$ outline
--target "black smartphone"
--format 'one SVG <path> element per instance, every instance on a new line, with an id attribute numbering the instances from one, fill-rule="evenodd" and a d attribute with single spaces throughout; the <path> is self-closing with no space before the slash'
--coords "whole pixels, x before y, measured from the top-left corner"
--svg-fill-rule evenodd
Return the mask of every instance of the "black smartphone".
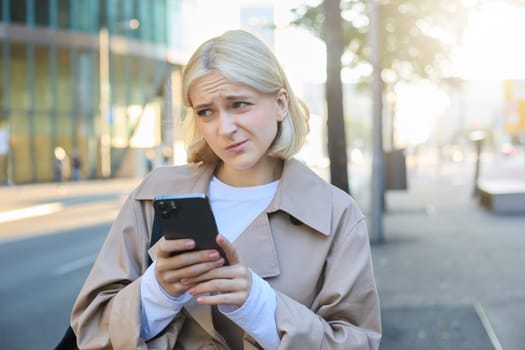
<path id="1" fill-rule="evenodd" d="M 216 243 L 216 238 L 218 231 L 216 223 L 207 195 L 204 193 L 188 193 L 184 194 L 166 195 L 155 196 L 153 203 L 156 217 L 161 231 L 166 239 L 176 239 L 189 238 L 195 240 L 195 246 L 194 250 L 200 250 L 217 249 L 226 260 L 224 252 Z"/>

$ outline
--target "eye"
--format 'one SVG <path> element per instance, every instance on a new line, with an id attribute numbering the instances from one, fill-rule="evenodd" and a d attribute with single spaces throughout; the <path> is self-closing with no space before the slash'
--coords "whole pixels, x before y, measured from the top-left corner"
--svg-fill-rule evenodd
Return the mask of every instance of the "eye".
<path id="1" fill-rule="evenodd" d="M 196 114 L 201 117 L 209 116 L 211 114 L 211 110 L 209 109 L 200 109 L 202 110 L 198 110 L 197 109 Z"/>
<path id="2" fill-rule="evenodd" d="M 250 103 L 242 101 L 235 101 L 237 102 L 233 102 L 232 106 L 234 106 L 232 107 L 236 109 L 239 108 L 243 108 L 248 106 L 251 105 Z"/>

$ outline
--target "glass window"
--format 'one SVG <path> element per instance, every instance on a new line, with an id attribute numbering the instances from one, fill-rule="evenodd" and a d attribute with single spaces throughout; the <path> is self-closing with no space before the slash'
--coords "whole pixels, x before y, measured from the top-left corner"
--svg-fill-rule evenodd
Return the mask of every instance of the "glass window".
<path id="1" fill-rule="evenodd" d="M 58 111 L 70 112 L 72 109 L 72 105 L 73 97 L 72 95 L 74 90 L 72 85 L 71 68 L 71 63 L 70 52 L 68 48 L 59 48 L 57 55 L 57 95 Z"/>
<path id="2" fill-rule="evenodd" d="M 165 30 L 167 34 L 166 40 L 169 47 L 181 48 L 183 40 L 182 33 L 183 33 L 182 26 L 182 21 L 181 4 L 180 0 L 168 0 L 168 8 L 166 12 L 167 16 L 167 21 Z"/>
<path id="3" fill-rule="evenodd" d="M 99 2 L 91 0 L 75 0 L 75 7 L 76 13 L 73 18 L 76 22 L 75 24 L 75 28 L 81 31 L 86 32 L 94 32 L 98 26 L 99 20 L 98 16 Z"/>
<path id="4" fill-rule="evenodd" d="M 93 52 L 85 52 L 81 51 L 77 56 L 78 61 L 76 65 L 78 68 L 77 70 L 75 86 L 77 86 L 77 95 L 78 107 L 80 114 L 84 117 L 86 117 L 97 113 L 98 109 L 97 100 L 98 102 L 98 67 L 96 61 L 97 56 L 94 55 Z"/>
<path id="5" fill-rule="evenodd" d="M 57 11 L 58 23 L 58 28 L 69 29 L 71 25 L 71 17 L 70 0 L 57 0 L 58 7 Z"/>
<path id="6" fill-rule="evenodd" d="M 154 22 L 154 34 L 155 42 L 161 44 L 167 44 L 166 35 L 166 25 L 167 15 L 166 2 L 163 0 L 156 0 L 153 2 L 154 10 L 154 16 L 156 20 Z"/>
<path id="7" fill-rule="evenodd" d="M 126 101 L 126 77 L 127 73 L 125 71 L 126 65 L 125 63 L 127 59 L 121 55 L 113 55 L 111 71 L 112 73 L 112 103 L 119 105 L 125 105 Z"/>
<path id="8" fill-rule="evenodd" d="M 65 147 L 71 145 L 71 140 L 73 132 L 73 119 L 71 113 L 58 113 L 56 121 L 56 127 L 55 131 L 58 139 L 62 139 L 60 146 Z M 66 147 L 69 148 L 71 147 Z"/>
<path id="9" fill-rule="evenodd" d="M 29 119 L 26 113 L 18 112 L 14 111 L 11 116 L 10 131 L 12 149 L 10 153 L 14 173 L 13 175 L 15 183 L 24 183 L 32 180 L 32 165 L 31 150 L 30 152 L 31 145 L 29 125 Z"/>
<path id="10" fill-rule="evenodd" d="M 50 68 L 49 51 L 48 47 L 35 47 L 35 76 L 34 80 L 35 88 L 35 94 L 34 105 L 36 110 L 45 111 L 52 110 L 52 93 L 53 93 L 50 82 L 52 77 L 50 75 Z"/>
<path id="11" fill-rule="evenodd" d="M 9 48 L 9 43 L 3 42 L 0 46 L 0 50 L 2 50 L 0 53 L 0 111 L 4 109 L 9 109 L 8 98 L 8 91 L 9 83 L 7 80 L 9 77 L 9 73 L 10 69 L 9 64 L 9 57 L 6 59 L 4 59 L 4 52 L 8 52 Z"/>
<path id="12" fill-rule="evenodd" d="M 52 153 L 53 147 L 53 133 L 51 119 L 49 113 L 37 113 L 34 118 L 35 128 L 34 141 L 35 145 L 34 149 L 35 153 L 34 157 L 36 160 L 35 168 L 37 177 L 36 181 L 48 181 L 53 179 L 53 157 Z"/>
<path id="13" fill-rule="evenodd" d="M 9 4 L 10 16 L 11 21 L 17 23 L 26 23 L 27 19 L 27 5 L 25 0 L 9 0 Z"/>
<path id="14" fill-rule="evenodd" d="M 154 42 L 153 31 L 153 24 L 156 19 L 152 15 L 152 7 L 150 2 L 146 3 L 147 2 L 140 1 L 138 5 L 139 11 L 138 13 L 140 17 L 139 16 L 140 25 L 138 29 L 139 33 L 139 39 L 150 42 Z"/>
<path id="15" fill-rule="evenodd" d="M 98 24 L 100 27 L 104 26 L 108 26 L 109 22 L 108 17 L 108 11 L 107 13 L 108 7 L 107 0 L 101 0 L 99 1 L 98 18 Z"/>
<path id="16" fill-rule="evenodd" d="M 107 15 L 106 13 L 107 19 L 107 24 L 109 31 L 110 34 L 113 35 L 117 32 L 118 28 L 120 25 L 118 24 L 119 20 L 116 16 L 117 8 L 117 3 L 114 1 L 108 1 L 106 7 Z"/>
<path id="17" fill-rule="evenodd" d="M 133 1 L 127 0 L 121 0 L 121 6 L 120 13 L 118 18 L 122 18 L 124 20 L 138 19 L 134 13 L 133 10 Z M 137 30 L 131 30 L 126 31 L 126 36 L 128 36 L 128 37 L 133 35 L 132 32 Z M 140 27 L 140 22 L 139 25 Z"/>
<path id="18" fill-rule="evenodd" d="M 49 26 L 50 22 L 50 0 L 38 0 L 34 2 L 35 20 L 35 25 L 40 26 Z"/>
<path id="19" fill-rule="evenodd" d="M 29 90 L 27 87 L 27 74 L 26 53 L 26 49 L 25 45 L 19 44 L 12 44 L 10 52 L 10 72 L 9 81 L 11 109 L 25 110 L 28 106 L 29 94 Z"/>

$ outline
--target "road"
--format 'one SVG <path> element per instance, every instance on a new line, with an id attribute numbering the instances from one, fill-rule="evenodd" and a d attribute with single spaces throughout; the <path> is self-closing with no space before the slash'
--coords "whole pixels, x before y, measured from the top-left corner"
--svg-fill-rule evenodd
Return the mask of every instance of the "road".
<path id="1" fill-rule="evenodd" d="M 138 180 L 133 179 L 121 181 L 71 183 L 60 185 L 48 184 L 0 188 L 0 282 L 0 349 L 10 350 L 53 349 L 68 326 L 70 313 L 74 300 L 95 259 L 99 249 L 122 202 Z"/>
<path id="2" fill-rule="evenodd" d="M 52 349 L 56 344 L 69 323 L 70 311 L 75 298 L 103 241 L 109 225 L 99 225 L 90 227 L 68 230 L 55 234 L 37 236 L 31 239 L 13 240 L 0 246 L 0 298 L 1 302 L 0 331 L 0 343 L 2 349 L 16 350 L 31 349 Z"/>

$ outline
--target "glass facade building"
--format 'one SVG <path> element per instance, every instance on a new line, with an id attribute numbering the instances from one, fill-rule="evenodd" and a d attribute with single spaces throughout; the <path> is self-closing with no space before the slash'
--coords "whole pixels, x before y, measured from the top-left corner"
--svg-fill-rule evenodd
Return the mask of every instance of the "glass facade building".
<path id="1" fill-rule="evenodd" d="M 178 57 L 181 49 L 181 0 L 0 0 L 0 184 L 9 183 L 47 182 L 53 180 L 57 149 L 62 149 L 61 164 L 68 177 L 68 161 L 74 153 L 82 159 L 81 177 L 87 179 L 115 176 L 136 175 L 136 150 L 157 149 L 162 148 L 169 151 L 173 146 L 173 114 L 182 111 L 178 97 L 172 95 L 181 66 L 174 57 Z M 166 152 L 168 162 L 173 152 Z"/>

